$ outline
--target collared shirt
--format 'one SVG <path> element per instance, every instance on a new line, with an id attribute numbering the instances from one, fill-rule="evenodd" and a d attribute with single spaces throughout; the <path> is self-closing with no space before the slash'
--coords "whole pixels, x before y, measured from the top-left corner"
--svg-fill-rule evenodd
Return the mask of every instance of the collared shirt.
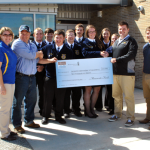
<path id="1" fill-rule="evenodd" d="M 50 42 L 49 42 L 46 40 L 45 41 L 48 46 L 49 44 L 49 43 L 53 44 L 53 40 Z"/>
<path id="2" fill-rule="evenodd" d="M 59 53 L 63 47 L 64 43 L 63 45 L 59 46 L 57 46 L 56 44 L 56 50 L 58 50 L 58 47 L 59 47 Z"/>
<path id="3" fill-rule="evenodd" d="M 104 39 L 103 42 L 103 43 L 107 45 L 107 47 L 109 47 L 110 41 L 107 43 L 104 42 Z"/>
<path id="4" fill-rule="evenodd" d="M 37 47 L 40 43 L 40 48 L 42 44 L 42 41 L 39 43 L 36 41 L 35 40 Z"/>
<path id="5" fill-rule="evenodd" d="M 79 41 L 79 37 L 75 36 L 77 37 L 75 37 L 77 41 Z M 80 37 L 80 41 L 82 41 L 83 37 L 84 36 Z"/>
<path id="6" fill-rule="evenodd" d="M 12 50 L 13 50 L 17 57 L 17 61 L 16 72 L 22 73 L 28 75 L 33 75 L 37 72 L 36 65 L 39 60 L 40 59 L 35 59 L 36 55 L 37 50 L 38 51 L 36 46 L 33 42 L 32 44 L 29 40 L 28 44 L 24 42 L 20 39 L 18 39 L 14 41 L 12 46 Z"/>
<path id="7" fill-rule="evenodd" d="M 91 42 L 95 42 L 95 39 L 91 39 L 89 38 L 87 39 Z"/>
<path id="8" fill-rule="evenodd" d="M 71 48 L 71 44 L 73 49 L 74 46 L 74 43 L 70 44 L 71 43 L 67 42 L 70 48 Z"/>
<path id="9" fill-rule="evenodd" d="M 118 42 L 119 40 L 118 45 L 125 39 L 128 39 L 130 37 L 129 33 L 124 39 L 119 38 L 118 40 Z"/>

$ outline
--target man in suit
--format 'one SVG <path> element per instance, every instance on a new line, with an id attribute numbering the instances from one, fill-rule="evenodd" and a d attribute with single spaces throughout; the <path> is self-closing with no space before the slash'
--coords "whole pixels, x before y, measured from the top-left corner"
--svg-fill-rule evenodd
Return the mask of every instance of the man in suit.
<path id="1" fill-rule="evenodd" d="M 81 92 L 81 87 L 73 87 L 71 88 L 67 88 L 66 91 L 64 103 L 64 109 L 65 115 L 64 113 L 65 118 L 69 118 L 70 116 L 70 94 L 72 97 L 72 108 L 74 113 L 77 117 L 81 117 L 82 115 L 80 111 L 80 107 L 79 109 L 80 104 Z M 79 59 L 83 57 L 81 51 L 81 47 L 77 44 L 74 42 L 75 36 L 74 30 L 70 29 L 66 31 L 66 36 L 67 42 L 65 43 L 66 47 L 72 51 L 74 55 L 74 59 Z"/>
<path id="2" fill-rule="evenodd" d="M 50 44 L 42 48 L 43 54 L 44 54 L 44 58 L 43 59 L 39 61 L 39 63 L 44 64 L 46 64 L 45 68 L 46 72 L 46 76 L 44 84 L 44 104 L 43 111 L 42 116 L 43 114 L 42 124 L 47 124 L 49 115 L 51 113 L 52 103 L 52 102 L 54 98 L 56 99 L 55 116 L 56 121 L 57 121 L 61 124 L 65 124 L 66 122 L 62 117 L 63 113 L 64 103 L 64 98 L 66 90 L 65 88 L 57 88 L 56 81 L 56 77 L 55 62 L 58 60 L 62 60 L 71 59 L 73 58 L 73 54 L 71 50 L 69 48 L 65 47 L 67 46 L 63 43 L 65 39 L 65 34 L 62 30 L 58 30 L 54 32 L 54 36 L 55 44 Z"/>
<path id="3" fill-rule="evenodd" d="M 45 37 L 45 41 L 46 45 L 53 44 L 54 44 L 53 38 L 54 36 L 54 30 L 51 28 L 46 28 L 44 32 Z"/>
<path id="4" fill-rule="evenodd" d="M 76 38 L 75 36 L 74 42 L 80 46 L 81 46 L 83 42 L 85 39 L 83 36 L 84 32 L 84 28 L 83 24 L 80 24 L 80 23 L 76 25 L 75 28 Z"/>
<path id="5" fill-rule="evenodd" d="M 37 66 L 36 81 L 37 87 L 38 85 L 39 95 L 39 102 L 38 104 L 40 109 L 39 112 L 42 117 L 43 102 L 43 92 L 44 82 L 45 72 L 44 65 L 42 65 L 38 63 Z M 42 41 L 44 34 L 43 35 L 43 30 L 40 28 L 36 28 L 34 31 L 33 37 L 34 35 L 34 40 L 33 42 L 36 46 L 39 52 L 41 49 L 41 48 L 45 46 L 46 45 L 45 41 Z"/>

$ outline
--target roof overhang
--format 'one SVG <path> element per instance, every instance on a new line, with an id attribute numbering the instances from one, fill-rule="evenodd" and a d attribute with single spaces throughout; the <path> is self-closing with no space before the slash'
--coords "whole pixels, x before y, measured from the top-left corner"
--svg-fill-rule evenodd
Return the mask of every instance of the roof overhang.
<path id="1" fill-rule="evenodd" d="M 72 1 L 68 0 L 54 0 L 56 1 L 52 0 L 28 0 L 24 1 L 20 0 L 2 0 L 4 1 L 0 1 L 0 4 L 55 4 L 53 3 L 58 4 L 106 4 L 111 5 L 109 4 L 114 5 L 120 5 L 122 0 L 70 0 Z"/>

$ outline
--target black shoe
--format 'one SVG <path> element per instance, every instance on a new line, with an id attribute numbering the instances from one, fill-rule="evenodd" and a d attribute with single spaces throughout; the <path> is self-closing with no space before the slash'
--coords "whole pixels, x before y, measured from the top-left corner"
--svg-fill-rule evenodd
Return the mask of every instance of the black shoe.
<path id="1" fill-rule="evenodd" d="M 15 132 L 12 132 L 11 130 L 10 135 L 14 136 L 19 135 Z"/>
<path id="2" fill-rule="evenodd" d="M 107 114 L 109 115 L 113 115 L 114 113 L 114 111 L 111 111 Z"/>
<path id="3" fill-rule="evenodd" d="M 66 118 L 70 118 L 70 114 L 69 113 L 65 113 L 64 116 Z"/>
<path id="4" fill-rule="evenodd" d="M 8 137 L 0 138 L 3 140 L 12 141 L 17 139 L 15 136 L 10 134 Z"/>
<path id="5" fill-rule="evenodd" d="M 44 117 L 43 116 L 41 123 L 44 124 L 48 124 L 48 118 Z"/>
<path id="6" fill-rule="evenodd" d="M 96 108 L 97 111 L 102 112 L 102 108 Z"/>
<path id="7" fill-rule="evenodd" d="M 61 118 L 56 118 L 56 122 L 57 121 L 61 124 L 66 124 L 66 122 L 63 118 L 59 117 Z"/>
<path id="8" fill-rule="evenodd" d="M 74 111 L 74 114 L 78 117 L 82 117 L 82 115 L 80 111 Z"/>

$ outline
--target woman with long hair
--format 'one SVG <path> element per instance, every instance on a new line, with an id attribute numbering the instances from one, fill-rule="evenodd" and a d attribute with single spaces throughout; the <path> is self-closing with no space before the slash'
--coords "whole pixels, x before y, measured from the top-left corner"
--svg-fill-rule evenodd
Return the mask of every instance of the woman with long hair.
<path id="1" fill-rule="evenodd" d="M 102 46 L 102 42 L 98 39 L 97 34 L 96 28 L 92 25 L 88 25 L 86 28 L 85 34 L 87 38 L 83 41 L 82 48 L 82 53 L 84 58 L 98 58 L 107 55 L 107 53 L 103 52 L 101 52 L 103 47 Z M 97 101 L 98 95 L 101 87 L 99 86 L 94 86 L 90 85 L 85 87 L 84 98 L 85 112 L 85 116 L 88 116 L 90 118 L 94 118 L 98 117 L 97 113 L 96 115 L 94 109 L 96 101 Z M 92 95 L 91 93 L 92 90 Z"/>

